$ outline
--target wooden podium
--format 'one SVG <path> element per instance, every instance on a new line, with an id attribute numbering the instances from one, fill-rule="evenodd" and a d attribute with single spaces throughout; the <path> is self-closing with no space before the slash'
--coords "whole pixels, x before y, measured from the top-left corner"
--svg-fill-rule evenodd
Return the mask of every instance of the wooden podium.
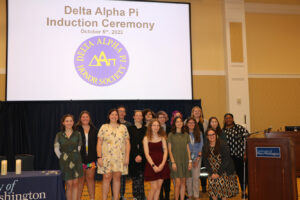
<path id="1" fill-rule="evenodd" d="M 296 186 L 295 164 L 294 161 L 294 146 L 293 141 L 289 138 L 249 138 L 247 141 L 248 169 L 249 185 L 249 198 L 252 200 L 295 200 L 297 191 Z"/>
<path id="2" fill-rule="evenodd" d="M 296 176 L 299 177 L 300 177 L 300 134 L 299 130 L 298 132 L 291 131 L 287 131 L 285 132 L 273 132 L 267 133 L 264 135 L 268 138 L 291 138 L 293 140 L 294 146 L 294 154 L 296 169 Z"/>

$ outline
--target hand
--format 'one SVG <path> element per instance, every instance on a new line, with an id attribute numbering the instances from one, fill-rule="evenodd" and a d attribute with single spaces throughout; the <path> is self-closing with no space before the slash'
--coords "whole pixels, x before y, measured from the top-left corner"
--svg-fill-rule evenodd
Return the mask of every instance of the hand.
<path id="1" fill-rule="evenodd" d="M 172 163 L 172 169 L 173 171 L 177 171 L 177 168 L 176 163 Z"/>
<path id="2" fill-rule="evenodd" d="M 97 161 L 98 166 L 103 167 L 103 162 L 102 158 L 98 158 Z"/>
<path id="3" fill-rule="evenodd" d="M 217 174 L 212 174 L 211 177 L 213 179 L 219 178 L 219 175 Z"/>
<path id="4" fill-rule="evenodd" d="M 164 166 L 162 163 L 158 166 L 158 168 L 159 172 L 163 170 Z"/>
<path id="5" fill-rule="evenodd" d="M 192 168 L 192 162 L 189 162 L 188 167 L 189 172 Z"/>
<path id="6" fill-rule="evenodd" d="M 193 165 L 194 168 L 198 167 L 198 165 L 199 161 L 198 158 L 194 160 Z"/>
<path id="7" fill-rule="evenodd" d="M 142 158 L 139 154 L 137 157 L 136 155 L 135 162 L 138 163 L 142 162 Z"/>
<path id="8" fill-rule="evenodd" d="M 159 172 L 158 167 L 155 165 L 153 168 L 154 172 L 157 173 Z"/>
<path id="9" fill-rule="evenodd" d="M 125 157 L 123 164 L 123 165 L 127 166 L 129 163 L 129 158 Z"/>

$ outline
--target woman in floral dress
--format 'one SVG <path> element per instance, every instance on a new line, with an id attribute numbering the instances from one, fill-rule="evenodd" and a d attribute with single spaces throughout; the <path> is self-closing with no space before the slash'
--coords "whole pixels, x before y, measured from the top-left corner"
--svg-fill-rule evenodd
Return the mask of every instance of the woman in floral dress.
<path id="1" fill-rule="evenodd" d="M 113 196 L 114 200 L 116 200 L 119 198 L 120 188 L 120 176 L 128 174 L 129 154 L 130 150 L 130 146 L 129 135 L 127 129 L 125 125 L 120 124 L 117 109 L 113 109 L 109 111 L 107 123 L 102 125 L 98 133 L 97 152 L 98 173 L 103 175 L 103 180 L 102 199 L 106 200 L 109 190 L 109 186 L 112 179 L 113 179 Z"/>

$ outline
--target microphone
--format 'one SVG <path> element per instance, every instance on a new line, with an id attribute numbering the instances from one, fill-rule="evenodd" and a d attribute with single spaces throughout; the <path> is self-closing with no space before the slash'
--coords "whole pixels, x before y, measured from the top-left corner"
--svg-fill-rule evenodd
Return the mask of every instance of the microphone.
<path id="1" fill-rule="evenodd" d="M 272 127 L 270 127 L 266 129 L 265 128 L 264 133 L 270 133 L 270 132 L 272 129 Z"/>

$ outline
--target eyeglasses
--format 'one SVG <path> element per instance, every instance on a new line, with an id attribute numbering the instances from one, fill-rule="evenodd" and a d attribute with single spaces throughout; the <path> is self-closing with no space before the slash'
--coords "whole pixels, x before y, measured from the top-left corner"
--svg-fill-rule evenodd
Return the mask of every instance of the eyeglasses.
<path id="1" fill-rule="evenodd" d="M 207 136 L 214 136 L 216 134 L 207 134 Z"/>

